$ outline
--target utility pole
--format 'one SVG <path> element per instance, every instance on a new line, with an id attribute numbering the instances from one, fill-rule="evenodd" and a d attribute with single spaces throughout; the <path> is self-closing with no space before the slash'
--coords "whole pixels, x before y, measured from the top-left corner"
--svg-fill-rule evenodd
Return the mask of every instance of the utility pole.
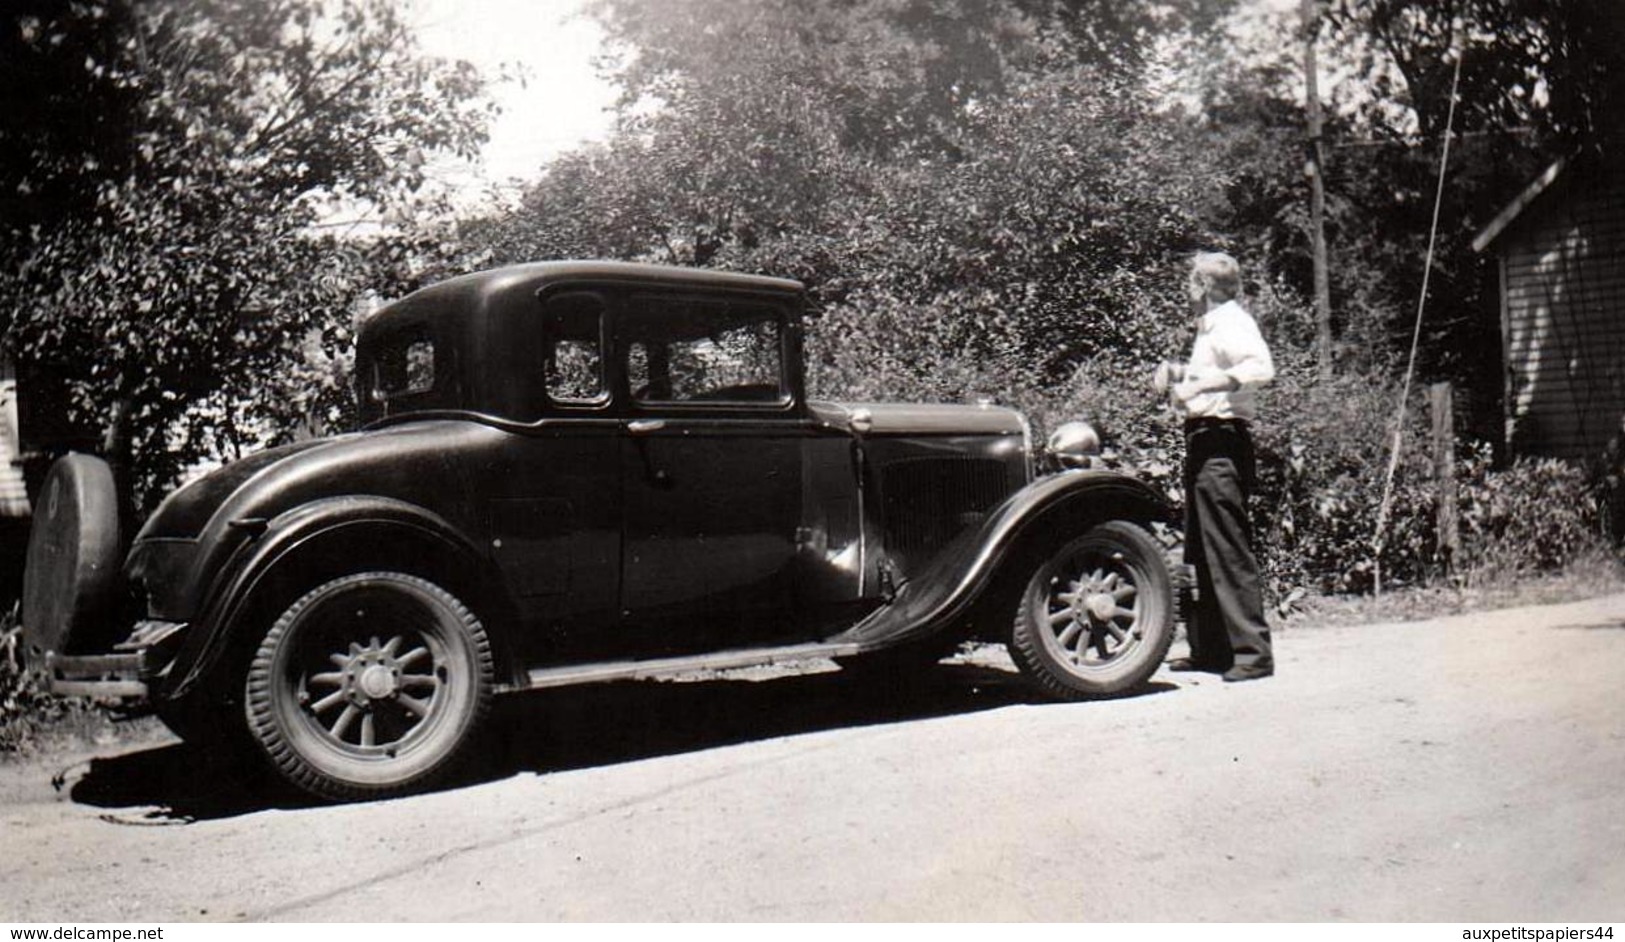
<path id="1" fill-rule="evenodd" d="M 1311 240 L 1317 329 L 1316 342 L 1317 364 L 1320 378 L 1329 379 L 1332 373 L 1332 340 L 1328 266 L 1325 239 L 1325 207 L 1323 131 L 1316 56 L 1316 41 L 1320 15 L 1319 0 L 1301 0 L 1301 16 L 1305 47 L 1306 107 L 1308 121 L 1309 151 L 1305 171 L 1311 186 Z"/>

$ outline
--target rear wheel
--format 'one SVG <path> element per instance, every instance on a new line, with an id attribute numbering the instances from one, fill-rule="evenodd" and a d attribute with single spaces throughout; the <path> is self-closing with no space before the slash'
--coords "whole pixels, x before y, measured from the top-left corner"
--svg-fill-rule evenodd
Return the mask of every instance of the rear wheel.
<path id="1" fill-rule="evenodd" d="M 1013 659 L 1035 686 L 1051 698 L 1070 700 L 1112 696 L 1138 689 L 1158 669 L 1173 639 L 1173 591 L 1163 547 L 1148 531 L 1124 520 L 1099 525 L 1048 553 L 1027 584 L 1014 621 L 1010 646 Z"/>
<path id="2" fill-rule="evenodd" d="M 492 697 L 494 666 L 490 643 L 481 622 L 451 593 L 423 579 L 395 572 L 371 572 L 335 579 L 306 594 L 286 610 L 266 634 L 248 668 L 244 705 L 251 735 L 279 772 L 300 789 L 331 800 L 381 797 L 423 786 L 450 768 L 471 743 Z"/>

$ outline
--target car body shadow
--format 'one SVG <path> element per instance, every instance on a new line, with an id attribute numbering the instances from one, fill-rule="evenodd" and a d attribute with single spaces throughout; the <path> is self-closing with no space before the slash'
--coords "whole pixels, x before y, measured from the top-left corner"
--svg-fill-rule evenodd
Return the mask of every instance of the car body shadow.
<path id="1" fill-rule="evenodd" d="M 463 770 L 436 790 L 459 788 L 529 772 L 542 773 L 611 765 L 781 737 L 966 714 L 1035 701 L 1030 688 L 1012 671 L 978 665 L 949 663 L 902 678 L 832 670 L 767 678 L 728 675 L 663 682 L 642 681 L 536 691 L 497 699 L 486 741 Z M 289 792 L 255 762 L 229 760 L 183 742 L 93 760 L 69 790 L 73 802 L 132 813 L 102 815 L 109 823 L 139 825 L 180 824 L 242 815 L 268 809 L 314 807 L 321 802 Z M 1138 696 L 1178 689 L 1175 685 L 1154 680 Z"/>

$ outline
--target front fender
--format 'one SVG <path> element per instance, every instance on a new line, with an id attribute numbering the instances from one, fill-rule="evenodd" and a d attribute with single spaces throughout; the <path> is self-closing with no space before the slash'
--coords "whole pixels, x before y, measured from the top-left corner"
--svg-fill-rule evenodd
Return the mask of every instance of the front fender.
<path id="1" fill-rule="evenodd" d="M 1011 563 L 1020 561 L 1026 548 L 1078 534 L 1099 523 L 1116 518 L 1143 523 L 1170 522 L 1174 517 L 1169 503 L 1148 484 L 1118 472 L 1098 470 L 1071 470 L 1038 479 L 1009 497 L 978 526 L 961 533 L 887 604 L 834 640 L 878 648 L 936 634 L 954 626 L 969 613 L 974 605 L 996 589 Z"/>
<path id="2" fill-rule="evenodd" d="M 478 548 L 442 517 L 419 506 L 395 499 L 360 494 L 311 501 L 269 520 L 234 521 L 234 525 L 253 534 L 236 549 L 214 577 L 200 612 L 171 666 L 160 699 L 176 700 L 186 695 L 233 647 L 233 629 L 250 612 L 255 599 L 281 575 L 292 576 L 295 565 L 311 584 L 296 589 L 302 593 L 325 579 L 364 569 L 452 560 L 483 582 L 490 576 L 489 563 Z"/>

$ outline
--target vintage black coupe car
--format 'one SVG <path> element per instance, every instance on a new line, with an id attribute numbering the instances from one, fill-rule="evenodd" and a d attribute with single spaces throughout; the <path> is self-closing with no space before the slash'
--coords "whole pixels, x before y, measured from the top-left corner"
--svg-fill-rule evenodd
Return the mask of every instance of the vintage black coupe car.
<path id="1" fill-rule="evenodd" d="M 1157 668 L 1171 643 L 1174 605 L 1163 545 L 1147 529 L 1169 516 L 1154 490 L 1124 474 L 1076 467 L 1093 434 L 1075 425 L 1058 439 L 1060 455 L 1035 453 L 1022 415 L 991 405 L 846 404 L 807 399 L 802 369 L 802 286 L 792 280 L 609 262 L 545 262 L 456 277 L 390 304 L 366 321 L 358 337 L 356 381 L 363 431 L 266 450 L 207 474 L 170 495 L 130 542 L 120 537 L 113 475 L 98 457 L 70 453 L 53 466 L 37 503 L 23 611 L 27 655 L 57 691 L 116 698 L 154 711 L 186 739 L 243 744 L 296 786 L 329 799 L 365 798 L 421 787 L 467 751 L 494 694 L 825 656 L 854 667 L 930 663 L 970 636 L 1001 640 L 1040 693 L 1057 698 L 1112 696 L 1138 689 Z"/>

